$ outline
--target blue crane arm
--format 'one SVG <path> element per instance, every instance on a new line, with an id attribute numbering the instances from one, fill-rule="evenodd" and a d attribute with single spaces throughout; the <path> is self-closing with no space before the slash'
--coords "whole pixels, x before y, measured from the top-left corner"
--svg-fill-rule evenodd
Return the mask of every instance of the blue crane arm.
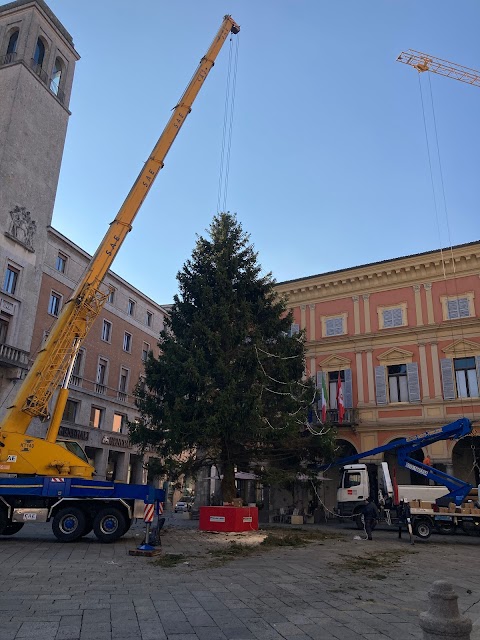
<path id="1" fill-rule="evenodd" d="M 450 493 L 436 501 L 447 504 L 453 500 L 459 506 L 471 490 L 472 485 L 413 459 L 409 457 L 409 454 L 435 442 L 448 439 L 459 439 L 471 433 L 472 429 L 471 421 L 466 418 L 462 418 L 435 430 L 397 440 L 373 449 L 336 460 L 329 464 L 318 466 L 317 470 L 325 470 L 333 466 L 341 466 L 388 451 L 396 451 L 398 463 L 402 466 L 407 468 L 450 489 Z"/>

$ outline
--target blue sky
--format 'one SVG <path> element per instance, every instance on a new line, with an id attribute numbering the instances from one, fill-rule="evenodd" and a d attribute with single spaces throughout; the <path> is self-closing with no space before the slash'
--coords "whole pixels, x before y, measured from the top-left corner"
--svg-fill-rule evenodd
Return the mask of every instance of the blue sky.
<path id="1" fill-rule="evenodd" d="M 282 281 L 480 239 L 479 213 L 480 88 L 432 74 L 421 75 L 437 205 L 435 210 L 417 71 L 394 60 L 401 51 L 410 48 L 480 70 L 480 2 L 467 0 L 457 5 L 447 0 L 229 0 L 185 0 L 181 4 L 162 0 L 46 0 L 71 34 L 81 58 L 76 67 L 70 118 L 52 225 L 92 254 L 118 210 L 165 125 L 177 101 L 227 12 L 241 25 L 227 210 L 235 212 L 258 252 L 263 269 Z M 159 303 L 170 303 L 177 290 L 176 274 L 191 255 L 197 234 L 204 234 L 216 212 L 229 47 L 227 41 L 196 101 L 113 266 L 113 270 Z M 431 84 L 446 201 L 444 208 L 430 97 Z"/>

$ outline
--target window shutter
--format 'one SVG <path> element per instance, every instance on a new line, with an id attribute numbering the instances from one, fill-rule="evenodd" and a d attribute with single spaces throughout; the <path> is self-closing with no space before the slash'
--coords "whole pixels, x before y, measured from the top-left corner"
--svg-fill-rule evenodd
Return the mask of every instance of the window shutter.
<path id="1" fill-rule="evenodd" d="M 326 334 L 327 336 L 331 336 L 334 335 L 334 328 L 335 330 L 334 323 L 334 319 L 327 319 L 326 322 Z"/>
<path id="2" fill-rule="evenodd" d="M 316 387 L 321 390 L 322 386 L 322 377 L 323 373 L 322 371 L 318 371 L 316 375 Z"/>
<path id="3" fill-rule="evenodd" d="M 459 317 L 459 309 L 458 300 L 449 300 L 451 301 L 447 301 L 448 317 L 448 319 L 455 319 Z"/>
<path id="4" fill-rule="evenodd" d="M 470 316 L 469 307 L 469 302 L 468 298 L 461 298 L 459 299 L 458 300 L 458 307 L 459 317 L 468 317 Z"/>
<path id="5" fill-rule="evenodd" d="M 399 307 L 392 310 L 393 321 L 393 325 L 396 326 L 402 326 L 403 324 L 403 317 L 402 308 Z"/>
<path id="6" fill-rule="evenodd" d="M 479 393 L 480 391 L 480 356 L 476 356 L 475 359 L 476 372 L 478 384 Z"/>
<path id="7" fill-rule="evenodd" d="M 375 369 L 375 378 L 376 394 L 376 398 L 377 404 L 387 404 L 386 379 L 384 366 L 376 366 Z"/>
<path id="8" fill-rule="evenodd" d="M 393 315 L 392 310 L 387 309 L 389 310 L 383 310 L 383 324 L 384 328 L 388 328 L 393 327 Z"/>
<path id="9" fill-rule="evenodd" d="M 341 335 L 343 332 L 343 318 L 339 317 L 340 318 L 336 318 L 334 322 L 335 324 L 335 335 Z"/>
<path id="10" fill-rule="evenodd" d="M 442 375 L 443 395 L 445 400 L 452 400 L 456 398 L 455 390 L 452 361 L 451 359 L 446 358 L 440 360 L 441 369 Z"/>
<path id="11" fill-rule="evenodd" d="M 298 334 L 300 331 L 299 324 L 295 323 L 292 323 L 290 328 L 288 332 L 288 336 L 291 337 L 294 335 Z"/>
<path id="12" fill-rule="evenodd" d="M 353 408 L 353 400 L 352 377 L 352 369 L 344 369 L 344 398 L 345 408 Z"/>
<path id="13" fill-rule="evenodd" d="M 418 370 L 418 365 L 415 361 L 411 363 L 407 363 L 406 367 L 407 371 L 408 393 L 410 403 L 411 402 L 420 402 L 420 390 Z"/>

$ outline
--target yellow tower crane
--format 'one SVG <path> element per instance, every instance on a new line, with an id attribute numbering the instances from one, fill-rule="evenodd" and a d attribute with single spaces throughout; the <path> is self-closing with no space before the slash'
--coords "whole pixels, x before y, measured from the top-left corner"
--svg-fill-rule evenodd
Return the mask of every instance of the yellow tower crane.
<path id="1" fill-rule="evenodd" d="M 455 79 L 468 84 L 480 86 L 480 72 L 430 55 L 410 49 L 402 53 L 397 57 L 397 61 L 411 66 L 417 69 L 418 73 L 427 71 Z"/>

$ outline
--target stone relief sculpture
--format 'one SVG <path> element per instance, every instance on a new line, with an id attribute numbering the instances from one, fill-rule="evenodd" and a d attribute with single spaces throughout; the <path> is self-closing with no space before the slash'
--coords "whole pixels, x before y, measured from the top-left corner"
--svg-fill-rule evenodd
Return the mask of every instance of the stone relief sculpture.
<path id="1" fill-rule="evenodd" d="M 22 244 L 28 249 L 33 252 L 34 251 L 33 240 L 36 230 L 36 221 L 31 218 L 31 213 L 24 207 L 15 206 L 14 209 L 9 212 L 12 219 L 10 231 L 7 235 Z"/>

